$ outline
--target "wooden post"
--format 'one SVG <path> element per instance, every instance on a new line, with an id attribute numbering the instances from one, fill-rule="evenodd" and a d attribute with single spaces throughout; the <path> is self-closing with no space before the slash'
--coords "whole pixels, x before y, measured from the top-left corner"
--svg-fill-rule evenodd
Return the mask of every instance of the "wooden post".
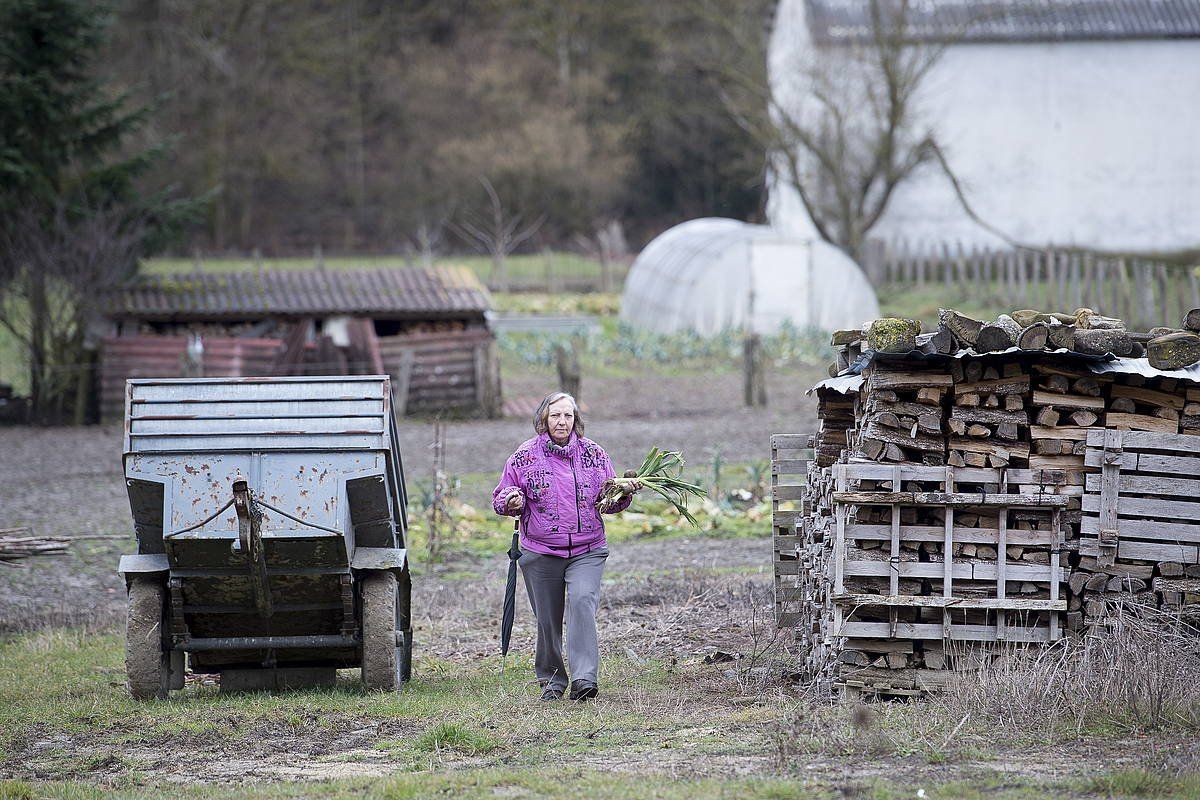
<path id="1" fill-rule="evenodd" d="M 948 598 L 953 597 L 953 562 L 954 522 L 955 510 L 953 506 L 947 506 L 945 510 L 943 554 L 943 597 Z M 950 611 L 947 606 L 943 611 L 943 640 L 949 642 L 951 633 L 951 618 Z M 945 488 L 947 494 L 953 494 L 955 481 L 954 467 L 948 465 L 946 469 Z"/>
<path id="2" fill-rule="evenodd" d="M 765 371 L 763 362 L 761 336 L 756 333 L 746 334 L 743 343 L 743 364 L 744 404 L 748 406 L 756 406 L 765 407 L 767 403 L 765 383 Z"/>
<path id="3" fill-rule="evenodd" d="M 900 534 L 901 522 L 900 516 L 901 506 L 897 504 L 890 505 L 891 513 L 890 564 L 889 579 L 889 593 L 894 596 L 899 594 L 899 583 Z M 892 490 L 898 493 L 902 490 L 901 467 L 898 465 L 893 467 Z"/>
<path id="4" fill-rule="evenodd" d="M 572 338 L 569 346 L 560 342 L 554 346 L 555 359 L 559 380 L 560 391 L 566 392 L 578 400 L 581 396 L 581 370 L 578 347 L 578 339 Z"/>
<path id="5" fill-rule="evenodd" d="M 393 390 L 395 411 L 396 417 L 403 417 L 406 413 L 409 396 L 409 389 L 413 364 L 415 360 L 415 349 L 406 346 L 401 352 L 396 373 L 392 376 L 394 380 Z"/>
<path id="6" fill-rule="evenodd" d="M 1003 506 L 998 509 L 997 577 L 997 598 L 1003 600 L 1006 596 L 1006 583 L 1008 519 L 1009 507 Z M 1006 614 L 1004 610 L 997 610 L 997 640 L 1002 641 L 1007 638 L 1006 623 Z M 1001 470 L 1000 494 L 1008 494 L 1008 487 L 1007 470 Z"/>

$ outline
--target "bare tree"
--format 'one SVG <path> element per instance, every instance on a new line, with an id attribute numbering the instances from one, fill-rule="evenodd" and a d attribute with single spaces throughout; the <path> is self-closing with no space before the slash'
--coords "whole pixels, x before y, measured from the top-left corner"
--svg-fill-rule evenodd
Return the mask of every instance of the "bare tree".
<path id="1" fill-rule="evenodd" d="M 132 274 L 147 237 L 148 222 L 142 215 L 131 215 L 128 210 L 105 207 L 90 209 L 69 208 L 61 204 L 49 212 L 29 205 L 12 213 L 0 230 L 0 323 L 20 342 L 29 355 L 31 409 L 35 422 L 65 421 L 69 410 L 77 425 L 85 420 L 89 387 L 92 336 L 108 291 Z"/>
<path id="2" fill-rule="evenodd" d="M 463 211 L 457 219 L 449 222 L 448 227 L 463 239 L 489 255 L 492 260 L 491 281 L 503 290 L 507 287 L 506 259 L 513 251 L 537 232 L 545 221 L 546 215 L 542 214 L 526 225 L 524 215 L 519 212 L 510 213 L 506 210 L 496 189 L 486 175 L 479 178 L 488 198 L 488 208 L 486 213 Z"/>
<path id="3" fill-rule="evenodd" d="M 813 46 L 794 54 L 793 64 L 776 65 L 775 75 L 770 75 L 761 43 L 761 32 L 732 22 L 724 27 L 752 51 L 764 56 L 719 72 L 723 101 L 738 121 L 765 149 L 777 180 L 795 190 L 819 235 L 859 260 L 869 232 L 884 214 L 895 192 L 922 165 L 931 164 L 946 174 L 966 212 L 976 219 L 944 157 L 935 132 L 922 121 L 917 107 L 920 89 L 948 42 L 922 43 L 910 36 L 910 0 L 869 0 L 867 35 L 844 43 Z"/>

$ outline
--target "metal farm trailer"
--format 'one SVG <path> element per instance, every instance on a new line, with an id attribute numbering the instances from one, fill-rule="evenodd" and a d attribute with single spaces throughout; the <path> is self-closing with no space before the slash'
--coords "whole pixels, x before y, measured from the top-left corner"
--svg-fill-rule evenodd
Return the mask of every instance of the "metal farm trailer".
<path id="1" fill-rule="evenodd" d="M 194 673 L 220 673 L 222 688 L 268 688 L 333 682 L 338 668 L 361 667 L 363 683 L 370 689 L 394 690 L 410 676 L 412 645 L 409 572 L 406 545 L 406 492 L 393 415 L 390 381 L 385 375 L 289 378 L 144 379 L 127 381 L 124 470 L 138 544 L 138 554 L 122 556 L 119 569 L 129 590 L 126 662 L 130 692 L 137 698 L 161 697 L 184 684 L 184 653 Z"/>

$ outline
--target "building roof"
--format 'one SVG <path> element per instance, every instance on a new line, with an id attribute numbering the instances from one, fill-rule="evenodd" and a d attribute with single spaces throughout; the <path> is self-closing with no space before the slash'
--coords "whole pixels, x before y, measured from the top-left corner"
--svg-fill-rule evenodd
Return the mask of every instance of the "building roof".
<path id="1" fill-rule="evenodd" d="M 105 303 L 107 317 L 156 321 L 250 320 L 281 316 L 315 317 L 345 315 L 392 319 L 412 319 L 478 316 L 491 308 L 490 296 L 471 271 L 458 267 L 432 268 L 269 270 L 237 272 L 202 272 L 142 275 L 112 292 Z"/>
<path id="2" fill-rule="evenodd" d="M 1010 42 L 1200 38 L 1200 0 L 908 0 L 907 37 L 913 41 L 944 42 Z M 872 39 L 871 0 L 806 0 L 810 30 L 815 40 L 825 44 L 850 44 Z M 896 14 L 901 0 L 879 0 L 882 14 Z"/>

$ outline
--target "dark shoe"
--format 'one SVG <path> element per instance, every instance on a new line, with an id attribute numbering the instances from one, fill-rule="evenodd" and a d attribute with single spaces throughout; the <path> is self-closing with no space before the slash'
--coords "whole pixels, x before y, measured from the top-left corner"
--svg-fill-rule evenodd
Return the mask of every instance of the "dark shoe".
<path id="1" fill-rule="evenodd" d="M 582 681 L 576 681 L 571 684 L 570 700 L 579 702 L 598 697 L 598 687 L 593 683 Z"/>
<path id="2" fill-rule="evenodd" d="M 539 699 L 545 701 L 558 701 L 563 699 L 563 690 L 549 688 L 545 688 Z"/>

